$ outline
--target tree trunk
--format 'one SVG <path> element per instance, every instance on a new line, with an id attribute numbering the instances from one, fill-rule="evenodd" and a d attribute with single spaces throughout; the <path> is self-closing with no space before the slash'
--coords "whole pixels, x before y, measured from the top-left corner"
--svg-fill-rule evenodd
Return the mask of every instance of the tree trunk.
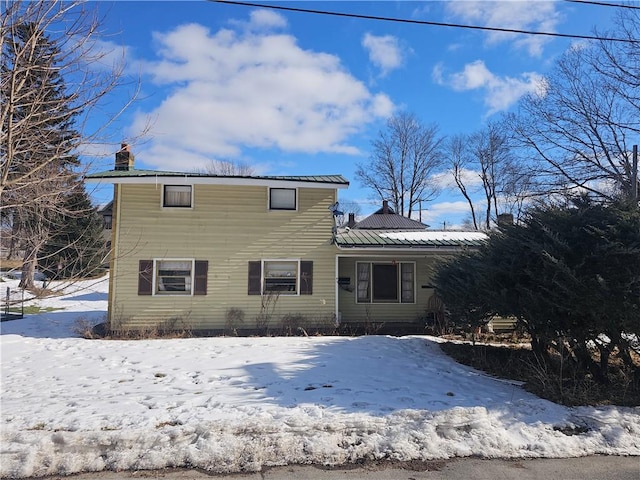
<path id="1" fill-rule="evenodd" d="M 19 288 L 26 289 L 33 289 L 35 286 L 34 279 L 35 281 L 35 275 L 37 252 L 34 248 L 29 248 L 25 254 L 25 255 L 22 267 L 22 273 L 19 285 Z"/>

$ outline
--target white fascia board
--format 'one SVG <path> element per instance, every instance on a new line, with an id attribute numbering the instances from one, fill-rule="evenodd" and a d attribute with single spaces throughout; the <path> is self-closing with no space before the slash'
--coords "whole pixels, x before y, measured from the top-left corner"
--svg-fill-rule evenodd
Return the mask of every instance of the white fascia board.
<path id="1" fill-rule="evenodd" d="M 177 185 L 175 184 L 194 185 L 198 184 L 211 185 L 248 186 L 280 187 L 285 188 L 306 188 L 323 189 L 327 188 L 338 189 L 345 189 L 349 186 L 344 184 L 317 182 L 309 182 L 290 180 L 266 179 L 234 177 L 197 177 L 185 175 L 165 176 L 116 177 L 86 178 L 85 181 L 89 183 L 132 184 L 151 184 L 155 185 L 166 184 Z"/>
<path id="2" fill-rule="evenodd" d="M 476 248 L 467 246 L 459 247 L 450 247 L 452 246 L 440 247 L 435 246 L 429 247 L 408 247 L 404 248 L 390 247 L 344 247 L 336 246 L 340 252 L 350 252 L 349 254 L 345 253 L 339 253 L 338 257 L 352 257 L 365 256 L 373 254 L 384 254 L 391 257 L 394 253 L 411 254 L 421 255 L 426 254 L 451 253 L 455 253 L 467 248 Z"/>

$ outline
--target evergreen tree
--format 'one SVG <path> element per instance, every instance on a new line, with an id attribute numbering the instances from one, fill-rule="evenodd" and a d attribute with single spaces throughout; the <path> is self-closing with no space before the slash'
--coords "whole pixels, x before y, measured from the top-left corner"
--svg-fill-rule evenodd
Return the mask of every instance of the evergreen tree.
<path id="1" fill-rule="evenodd" d="M 92 205 L 83 184 L 78 183 L 75 187 L 65 198 L 65 214 L 60 215 L 56 223 L 65 227 L 56 231 L 41 250 L 39 257 L 39 267 L 48 278 L 57 279 L 81 278 L 99 275 L 105 271 L 104 264 L 107 251 L 105 242 L 102 235 L 103 231 L 103 222 L 100 216 Z"/>
<path id="2" fill-rule="evenodd" d="M 457 258 L 439 269 L 435 279 L 438 291 L 457 321 L 480 323 L 494 314 L 516 317 L 531 336 L 533 350 L 544 359 L 551 350 L 573 364 L 585 369 L 600 383 L 608 383 L 609 356 L 616 351 L 629 368 L 640 374 L 632 359 L 634 347 L 633 339 L 640 337 L 640 211 L 637 205 L 626 203 L 603 205 L 581 197 L 570 206 L 534 208 L 526 217 L 521 225 L 508 225 L 491 234 L 488 243 L 476 254 Z M 593 355 L 593 348 L 597 348 L 599 355 Z"/>
<path id="3" fill-rule="evenodd" d="M 2 185 L 11 185 L 8 189 L 3 188 L 2 211 L 3 223 L 11 225 L 14 242 L 23 253 L 21 288 L 33 288 L 35 268 L 38 262 L 38 256 L 43 246 L 51 237 L 59 234 L 64 225 L 58 221 L 73 212 L 68 210 L 64 197 L 79 181 L 73 169 L 80 164 L 73 152 L 79 137 L 73 126 L 76 114 L 70 107 L 73 100 L 66 92 L 64 80 L 57 67 L 60 58 L 63 54 L 58 46 L 34 23 L 21 23 L 4 32 L 2 71 L 2 98 L 4 115 L 2 145 L 3 160 L 7 157 Z"/>

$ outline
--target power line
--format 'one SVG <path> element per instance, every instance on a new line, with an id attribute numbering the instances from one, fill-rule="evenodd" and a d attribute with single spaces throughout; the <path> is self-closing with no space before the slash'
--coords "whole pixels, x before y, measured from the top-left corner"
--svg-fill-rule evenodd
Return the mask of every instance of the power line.
<path id="1" fill-rule="evenodd" d="M 622 8 L 629 9 L 640 9 L 640 6 L 636 5 L 624 4 L 605 2 L 590 0 L 563 0 L 566 2 L 571 3 L 575 3 L 592 5 L 610 7 Z"/>
<path id="2" fill-rule="evenodd" d="M 603 37 L 592 35 L 584 35 L 534 31 L 515 29 L 461 24 L 427 21 L 401 18 L 377 16 L 360 14 L 301 8 L 267 4 L 263 4 L 231 0 L 207 0 L 211 2 L 244 6 L 302 13 L 307 13 L 332 16 L 373 20 L 412 24 L 458 28 L 496 32 L 522 34 L 588 40 L 595 40 L 637 44 L 640 40 L 620 38 Z"/>

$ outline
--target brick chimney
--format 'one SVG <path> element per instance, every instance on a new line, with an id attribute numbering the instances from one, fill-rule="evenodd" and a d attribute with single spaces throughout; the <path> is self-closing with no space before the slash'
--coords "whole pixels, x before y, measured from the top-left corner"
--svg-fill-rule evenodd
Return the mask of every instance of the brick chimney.
<path id="1" fill-rule="evenodd" d="M 115 170 L 134 170 L 134 156 L 130 149 L 130 146 L 126 143 L 121 143 L 121 149 L 115 154 Z"/>
<path id="2" fill-rule="evenodd" d="M 348 221 L 347 225 L 349 228 L 353 228 L 354 227 L 356 223 L 355 218 L 355 213 L 349 213 L 348 216 Z"/>
<path id="3" fill-rule="evenodd" d="M 508 213 L 505 213 L 497 215 L 497 222 L 498 226 L 508 225 L 512 225 L 514 223 L 514 219 L 513 214 Z"/>
<path id="4" fill-rule="evenodd" d="M 382 213 L 385 214 L 389 214 L 389 209 L 388 202 L 387 200 L 383 200 L 383 206 Z"/>

